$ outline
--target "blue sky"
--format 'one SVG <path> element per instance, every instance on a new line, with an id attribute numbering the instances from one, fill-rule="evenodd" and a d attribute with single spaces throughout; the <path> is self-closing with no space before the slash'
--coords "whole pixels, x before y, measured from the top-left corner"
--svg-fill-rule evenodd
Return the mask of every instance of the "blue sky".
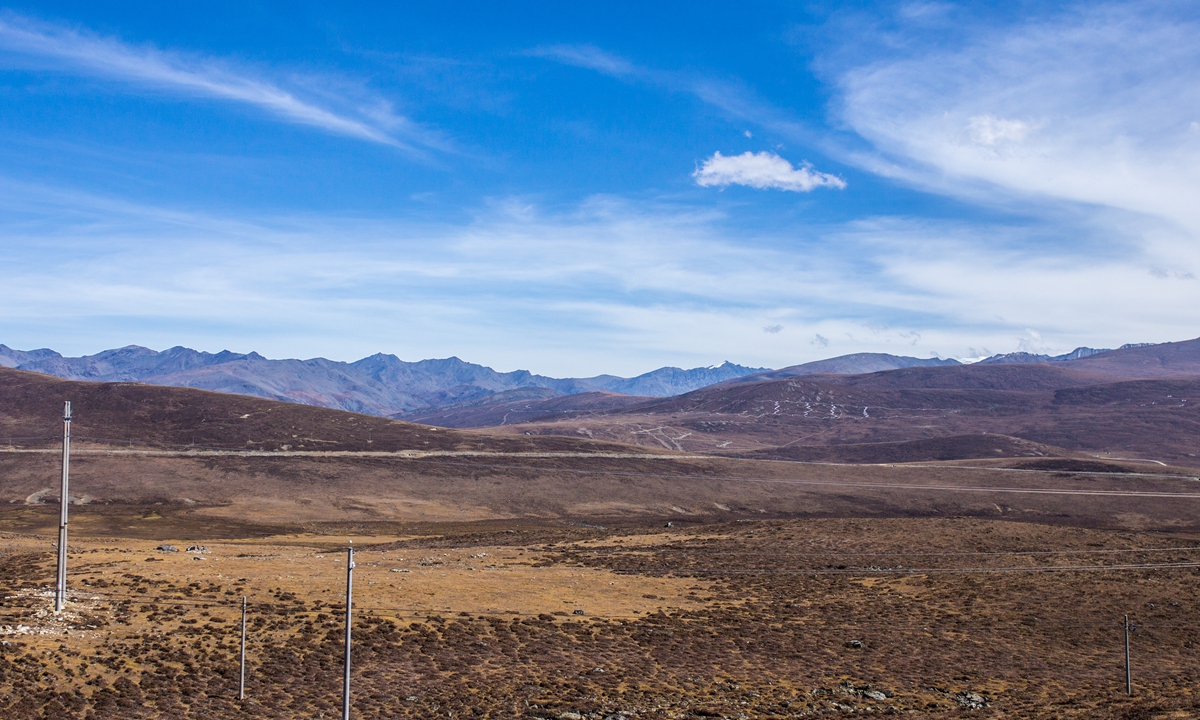
<path id="1" fill-rule="evenodd" d="M 350 360 L 383 350 L 409 360 L 454 355 L 497 367 L 566 376 L 733 362 L 775 367 L 864 350 L 949 358 L 1187 339 L 1200 335 L 1200 12 L 1190 3 L 594 3 L 325 4 L 321 3 L 42 3 L 8 4 L 0 15 L 0 342 L 22 349 L 47 346 L 72 355 L 130 344 Z"/>

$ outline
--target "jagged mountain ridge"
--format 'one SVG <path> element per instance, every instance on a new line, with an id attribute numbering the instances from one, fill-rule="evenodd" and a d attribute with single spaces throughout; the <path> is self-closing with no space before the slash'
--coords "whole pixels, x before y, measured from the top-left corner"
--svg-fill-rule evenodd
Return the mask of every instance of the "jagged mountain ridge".
<path id="1" fill-rule="evenodd" d="M 994 355 L 979 361 L 979 364 L 1047 363 L 1056 363 L 1067 362 L 1112 352 L 1112 349 L 1081 346 L 1068 353 L 1055 356 L 1025 352 L 1018 352 Z M 1128 343 L 1122 346 L 1117 350 L 1126 350 L 1154 346 L 1154 343 Z"/>
<path id="2" fill-rule="evenodd" d="M 541 396 L 552 397 L 598 392 L 644 395 L 658 397 L 674 395 L 763 370 L 726 362 L 721 365 L 687 370 L 668 366 L 630 379 L 605 374 L 591 378 L 552 378 L 520 370 L 504 373 L 454 357 L 409 362 L 381 353 L 350 363 L 317 358 L 306 360 L 272 360 L 255 353 L 208 353 L 177 346 L 160 352 L 138 346 L 129 346 L 82 357 L 66 357 L 52 350 L 19 351 L 0 344 L 0 366 L 28 370 L 71 380 L 134 382 L 203 389 L 386 416 L 470 402 L 526 388 L 542 389 Z"/>

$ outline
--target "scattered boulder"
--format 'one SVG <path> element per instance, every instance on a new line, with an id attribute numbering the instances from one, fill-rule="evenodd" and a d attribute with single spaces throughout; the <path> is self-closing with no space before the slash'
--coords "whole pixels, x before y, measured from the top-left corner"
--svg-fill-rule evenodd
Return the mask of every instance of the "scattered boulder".
<path id="1" fill-rule="evenodd" d="M 877 701 L 884 701 L 888 698 L 886 694 L 877 690 L 867 690 L 863 692 L 863 697 Z"/>
<path id="2" fill-rule="evenodd" d="M 986 707 L 988 704 L 985 698 L 978 694 L 970 692 L 964 692 L 955 695 L 954 700 L 962 709 L 980 709 Z"/>
<path id="3" fill-rule="evenodd" d="M 155 549 L 164 552 L 179 552 L 179 549 L 171 545 L 167 544 L 162 544 L 158 546 Z"/>
<path id="4" fill-rule="evenodd" d="M 575 615 L 585 615 L 585 612 L 581 609 L 577 609 L 573 611 L 574 616 Z"/>
<path id="5" fill-rule="evenodd" d="M 208 554 L 209 552 L 205 546 L 197 544 L 192 544 L 187 547 L 186 552 L 200 554 Z"/>
<path id="6" fill-rule="evenodd" d="M 852 649 L 865 649 L 865 643 L 860 640 L 855 639 L 849 641 L 845 643 L 845 647 Z"/>

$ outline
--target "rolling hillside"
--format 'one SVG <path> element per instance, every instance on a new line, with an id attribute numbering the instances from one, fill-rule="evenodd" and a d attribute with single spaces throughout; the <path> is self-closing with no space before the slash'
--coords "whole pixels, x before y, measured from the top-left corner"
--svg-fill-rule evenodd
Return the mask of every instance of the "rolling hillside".
<path id="1" fill-rule="evenodd" d="M 799 458 L 823 456 L 826 447 L 1001 435 L 1080 452 L 1192 463 L 1200 452 L 1200 376 L 1129 380 L 1119 380 L 1074 369 L 1071 364 L 1000 364 L 950 367 L 916 367 L 863 375 L 816 375 L 769 381 L 731 383 L 623 409 L 527 423 L 510 428 L 509 432 L 573 435 L 695 452 L 713 452 Z M 837 455 L 845 460 L 854 454 L 843 448 Z M 864 449 L 863 459 L 876 456 L 875 449 Z M 945 449 L 923 456 L 934 460 Z M 919 452 L 907 459 L 922 459 Z"/>

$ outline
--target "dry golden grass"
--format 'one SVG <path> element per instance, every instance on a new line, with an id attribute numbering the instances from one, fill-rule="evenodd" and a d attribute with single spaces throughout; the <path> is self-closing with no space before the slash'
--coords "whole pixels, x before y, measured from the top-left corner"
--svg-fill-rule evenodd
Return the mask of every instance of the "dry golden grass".
<path id="1" fill-rule="evenodd" d="M 161 541 L 185 549 L 189 536 L 165 534 L 158 539 L 84 538 L 71 543 L 73 600 L 63 617 L 49 613 L 53 563 L 49 535 L 8 534 L 0 541 L 5 587 L 0 619 L 6 645 L 0 655 L 0 713 L 15 718 L 336 717 L 339 707 L 345 545 L 356 545 L 354 717 L 736 717 L 795 717 L 855 711 L 929 716 L 1106 718 L 1191 717 L 1199 710 L 1196 605 L 1200 576 L 1193 567 L 1117 571 L 1029 572 L 1050 567 L 1200 562 L 1200 537 L 963 519 L 753 521 L 666 529 L 651 525 L 604 528 L 558 523 L 470 523 L 411 528 L 403 534 L 328 535 L 292 533 L 261 538 L 204 540 L 206 555 L 155 551 Z M 238 620 L 242 595 L 250 597 L 249 699 L 236 701 Z M 1139 627 L 1134 640 L 1136 696 L 1124 697 L 1119 617 L 1128 611 Z M 977 698 L 987 705 L 965 710 Z"/>

